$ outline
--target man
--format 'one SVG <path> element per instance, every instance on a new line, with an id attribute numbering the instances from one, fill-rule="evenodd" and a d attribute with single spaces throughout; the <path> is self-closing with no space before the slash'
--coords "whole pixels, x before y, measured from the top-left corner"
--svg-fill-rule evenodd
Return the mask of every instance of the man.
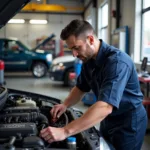
<path id="1" fill-rule="evenodd" d="M 142 104 L 143 95 L 141 93 L 138 79 L 135 67 L 130 57 L 126 54 L 122 52 L 118 49 L 105 43 L 97 38 L 92 27 L 87 21 L 74 20 L 64 28 L 61 33 L 61 38 L 66 41 L 66 43 L 71 50 L 74 57 L 77 57 L 83 61 L 82 69 L 80 74 L 77 80 L 76 86 L 72 90 L 69 95 L 66 99 L 63 104 L 60 104 L 53 107 L 51 111 L 51 115 L 55 118 L 59 118 L 62 114 L 68 107 L 72 106 L 82 99 L 83 95 L 88 92 L 92 89 L 95 94 L 97 98 L 97 102 L 88 109 L 83 116 L 73 121 L 64 127 L 62 128 L 57 128 L 49 127 L 41 131 L 41 135 L 44 139 L 50 143 L 56 141 L 64 140 L 67 137 L 76 134 L 93 126 L 99 122 L 101 122 L 100 129 L 102 136 L 114 146 L 116 150 L 140 150 L 141 148 L 146 129 L 147 123 L 147 117 L 146 112 Z"/>

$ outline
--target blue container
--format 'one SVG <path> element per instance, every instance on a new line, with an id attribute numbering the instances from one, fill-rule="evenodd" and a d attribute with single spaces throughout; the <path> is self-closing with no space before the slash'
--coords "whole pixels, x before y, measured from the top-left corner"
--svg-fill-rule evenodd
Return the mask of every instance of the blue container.
<path id="1" fill-rule="evenodd" d="M 67 140 L 67 144 L 69 149 L 72 150 L 76 150 L 76 138 L 74 137 L 68 137 Z"/>
<path id="2" fill-rule="evenodd" d="M 87 93 L 85 96 L 84 96 L 82 100 L 84 104 L 91 105 L 95 103 L 97 99 L 94 93 L 92 92 Z M 74 65 L 76 76 L 77 77 L 78 77 L 81 71 L 82 63 L 82 61 L 81 60 L 77 58 L 75 61 Z"/>
<path id="3" fill-rule="evenodd" d="M 74 66 L 76 75 L 78 76 L 80 74 L 82 65 L 82 61 L 81 60 L 77 58 L 75 61 Z"/>
<path id="4" fill-rule="evenodd" d="M 97 99 L 94 93 L 93 92 L 90 92 L 86 93 L 82 100 L 84 104 L 90 105 L 94 104 L 97 100 Z"/>

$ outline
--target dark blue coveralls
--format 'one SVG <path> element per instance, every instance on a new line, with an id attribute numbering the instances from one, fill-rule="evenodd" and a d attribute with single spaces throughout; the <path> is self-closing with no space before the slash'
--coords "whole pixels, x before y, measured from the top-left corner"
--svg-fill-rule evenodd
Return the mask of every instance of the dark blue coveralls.
<path id="1" fill-rule="evenodd" d="M 116 150 L 140 150 L 142 145 L 147 125 L 147 115 L 145 109 L 142 104 L 143 96 L 141 92 L 136 70 L 133 62 L 129 56 L 125 53 L 118 49 L 105 43 L 100 39 L 101 45 L 96 60 L 92 59 L 85 63 L 83 63 L 81 72 L 77 80 L 77 84 L 76 85 L 81 91 L 88 92 L 92 89 L 96 96 L 98 101 L 103 101 L 112 105 L 113 107 L 113 112 L 104 119 L 101 123 L 100 127 L 100 131 L 105 140 L 109 142 L 114 146 Z"/>

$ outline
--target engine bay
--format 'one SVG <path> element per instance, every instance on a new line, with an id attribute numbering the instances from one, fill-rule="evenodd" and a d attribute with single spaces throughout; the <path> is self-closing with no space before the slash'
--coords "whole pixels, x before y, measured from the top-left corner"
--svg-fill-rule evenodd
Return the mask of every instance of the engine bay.
<path id="1" fill-rule="evenodd" d="M 46 127 L 50 126 L 55 127 L 62 127 L 74 120 L 78 118 L 82 115 L 82 112 L 78 110 L 73 108 L 69 108 L 55 123 L 52 122 L 52 118 L 50 114 L 50 111 L 54 105 L 61 103 L 60 99 L 55 99 L 55 98 L 28 92 L 21 91 L 10 89 L 4 87 L 0 87 L 0 150 L 63 150 L 67 149 L 67 141 L 65 140 L 57 142 L 54 142 L 50 144 L 43 140 L 39 135 L 40 131 Z M 100 149 L 99 140 L 99 132 L 93 127 L 80 133 L 75 135 L 77 142 L 77 149 L 80 150 L 86 149 L 89 150 L 95 150 Z"/>

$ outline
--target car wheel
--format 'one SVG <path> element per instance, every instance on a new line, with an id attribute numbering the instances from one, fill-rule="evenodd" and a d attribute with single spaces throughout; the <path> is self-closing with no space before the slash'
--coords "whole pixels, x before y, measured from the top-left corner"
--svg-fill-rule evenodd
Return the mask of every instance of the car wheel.
<path id="1" fill-rule="evenodd" d="M 46 75 L 47 71 L 47 67 L 44 63 L 40 62 L 37 62 L 33 64 L 32 71 L 33 76 L 36 76 L 34 77 L 40 78 Z"/>
<path id="2" fill-rule="evenodd" d="M 67 71 L 64 76 L 64 86 L 70 86 L 69 73 L 73 72 L 73 69 L 71 69 Z"/>

